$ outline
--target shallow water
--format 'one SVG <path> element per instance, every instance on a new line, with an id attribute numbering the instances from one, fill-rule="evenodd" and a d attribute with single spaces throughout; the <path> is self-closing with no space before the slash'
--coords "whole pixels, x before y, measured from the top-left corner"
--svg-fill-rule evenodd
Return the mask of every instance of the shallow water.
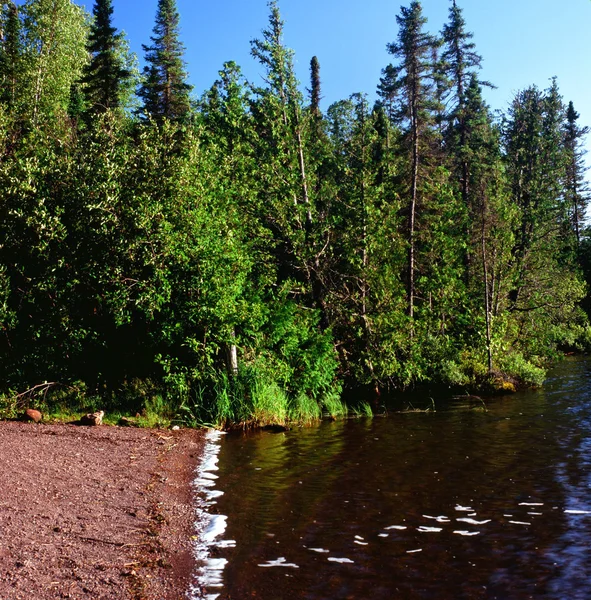
<path id="1" fill-rule="evenodd" d="M 393 414 L 385 418 L 349 420 L 277 434 L 260 432 L 248 435 L 227 435 L 213 441 L 206 471 L 208 497 L 201 508 L 208 528 L 199 548 L 202 565 L 198 578 L 209 600 L 258 598 L 264 600 L 301 599 L 476 599 L 591 599 L 591 361 L 569 358 L 554 371 L 543 390 L 487 401 L 487 408 L 437 402 L 435 413 Z M 203 597 L 197 587 L 194 598 Z"/>

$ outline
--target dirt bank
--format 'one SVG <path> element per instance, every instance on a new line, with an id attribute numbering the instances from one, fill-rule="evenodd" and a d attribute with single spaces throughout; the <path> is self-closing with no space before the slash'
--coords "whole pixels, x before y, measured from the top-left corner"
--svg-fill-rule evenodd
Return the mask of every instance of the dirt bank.
<path id="1" fill-rule="evenodd" d="M 92 599 L 176 600 L 185 596 L 193 569 L 191 548 L 194 523 L 191 482 L 204 442 L 203 433 L 190 430 L 173 432 L 107 427 L 88 427 L 0 422 L 0 600 L 40 600 L 61 598 Z"/>

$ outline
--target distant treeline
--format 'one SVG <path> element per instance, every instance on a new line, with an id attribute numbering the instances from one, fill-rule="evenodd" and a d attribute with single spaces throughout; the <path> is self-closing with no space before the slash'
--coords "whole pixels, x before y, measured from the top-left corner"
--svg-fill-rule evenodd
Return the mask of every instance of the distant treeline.
<path id="1" fill-rule="evenodd" d="M 342 389 L 364 389 L 371 393 L 429 382 L 490 389 L 542 383 L 545 367 L 565 349 L 585 349 L 591 337 L 585 309 L 588 244 L 584 225 L 588 199 L 582 150 L 585 133 L 573 104 L 563 102 L 555 79 L 545 91 L 532 86 L 517 93 L 505 116 L 493 115 L 483 99 L 479 57 L 455 0 L 441 35 L 429 35 L 419 1 L 401 9 L 388 50 L 393 59 L 378 83 L 378 101 L 372 105 L 363 93 L 335 103 L 322 113 L 320 63 L 314 56 L 307 96 L 294 76 L 293 53 L 282 42 L 283 24 L 276 1 L 269 2 L 270 22 L 250 50 L 265 72 L 262 83 L 245 82 L 237 64 L 226 63 L 213 87 L 197 100 L 188 85 L 175 0 L 160 0 L 150 46 L 144 46 L 146 66 L 141 74 L 124 36 L 112 26 L 112 0 L 96 0 L 92 18 L 70 0 L 27 0 L 20 5 L 2 1 L 0 30 L 0 385 L 7 396 L 46 382 L 61 390 L 61 399 L 81 391 L 112 409 L 141 410 L 150 402 L 163 410 L 210 423 L 302 419 L 343 411 Z"/>

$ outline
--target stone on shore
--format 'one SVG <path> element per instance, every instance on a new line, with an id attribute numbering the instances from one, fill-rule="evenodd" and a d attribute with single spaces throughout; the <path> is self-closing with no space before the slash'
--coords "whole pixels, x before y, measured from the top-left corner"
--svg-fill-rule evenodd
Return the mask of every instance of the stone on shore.
<path id="1" fill-rule="evenodd" d="M 102 421 L 104 416 L 104 411 L 97 411 L 99 412 L 91 413 L 87 414 L 81 417 L 80 422 L 81 425 L 92 426 L 97 426 L 102 425 Z"/>
<path id="2" fill-rule="evenodd" d="M 26 421 L 31 421 L 37 423 L 39 423 L 42 419 L 42 415 L 40 411 L 33 409 L 26 409 L 23 415 L 23 420 Z"/>

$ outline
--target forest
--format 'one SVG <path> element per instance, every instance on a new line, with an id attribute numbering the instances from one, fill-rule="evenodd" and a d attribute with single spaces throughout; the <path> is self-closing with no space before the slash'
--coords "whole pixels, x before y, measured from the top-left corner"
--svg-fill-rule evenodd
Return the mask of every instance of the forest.
<path id="1" fill-rule="evenodd" d="M 585 216 L 589 197 L 584 158 L 585 128 L 574 106 L 562 97 L 555 78 L 545 90 L 530 85 L 517 93 L 504 114 L 492 112 L 483 99 L 482 61 L 456 0 L 450 1 L 448 21 L 440 33 L 430 33 L 419 1 L 401 8 L 387 48 L 392 62 L 386 65 L 371 97 L 361 92 L 321 110 L 321 64 L 316 56 L 310 62 L 310 81 L 301 86 L 294 73 L 294 52 L 283 44 L 283 23 L 277 1 L 269 2 L 269 20 L 250 50 L 266 74 L 260 82 L 246 81 L 237 63 L 225 63 L 208 91 L 197 98 L 188 82 L 176 0 L 160 0 L 142 71 L 124 35 L 113 26 L 113 0 L 96 0 L 92 16 L 70 0 L 3 0 L 0 21 L 0 407 L 5 415 L 27 402 L 43 407 L 102 407 L 116 414 L 149 414 L 190 424 L 300 422 L 369 409 L 389 393 L 431 383 L 459 390 L 505 391 L 542 384 L 547 367 L 566 352 L 585 351 L 591 342 L 587 288 L 591 256 Z"/>

